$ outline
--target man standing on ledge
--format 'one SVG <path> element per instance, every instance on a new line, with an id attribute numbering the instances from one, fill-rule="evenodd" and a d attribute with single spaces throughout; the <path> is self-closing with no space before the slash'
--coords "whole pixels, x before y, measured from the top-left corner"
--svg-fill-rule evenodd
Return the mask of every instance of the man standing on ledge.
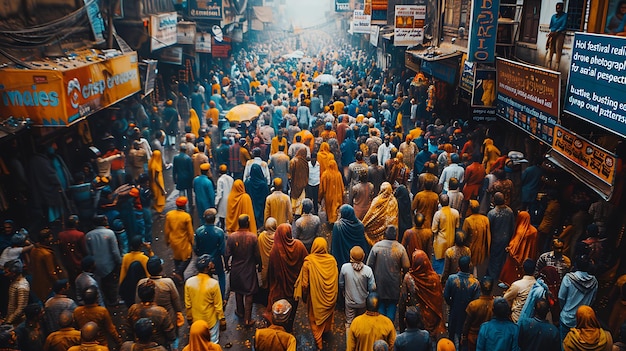
<path id="1" fill-rule="evenodd" d="M 556 4 L 556 13 L 551 18 L 549 28 L 550 32 L 548 35 L 548 40 L 547 45 L 548 52 L 546 60 L 546 67 L 552 70 L 552 57 L 556 52 L 556 70 L 559 70 L 562 53 L 567 26 L 567 13 L 564 12 L 564 2 L 560 2 Z"/>

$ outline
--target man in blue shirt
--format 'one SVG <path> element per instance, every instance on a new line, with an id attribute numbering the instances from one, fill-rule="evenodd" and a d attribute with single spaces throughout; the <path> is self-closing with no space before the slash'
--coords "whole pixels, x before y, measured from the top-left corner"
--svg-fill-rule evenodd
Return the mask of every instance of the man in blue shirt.
<path id="1" fill-rule="evenodd" d="M 476 349 L 476 351 L 519 351 L 518 340 L 519 329 L 517 325 L 511 321 L 510 317 L 511 313 L 510 307 L 504 298 L 499 297 L 494 299 L 493 308 L 493 318 L 489 321 L 482 324 L 479 331 Z"/>
<path id="2" fill-rule="evenodd" d="M 564 11 L 564 6 L 563 2 L 556 3 L 556 13 L 551 18 L 549 27 L 550 31 L 548 35 L 548 42 L 547 44 L 548 52 L 546 60 L 546 67 L 552 70 L 552 57 L 556 52 L 556 58 L 555 62 L 556 70 L 559 70 L 563 46 L 565 37 L 567 20 L 567 15 Z"/>

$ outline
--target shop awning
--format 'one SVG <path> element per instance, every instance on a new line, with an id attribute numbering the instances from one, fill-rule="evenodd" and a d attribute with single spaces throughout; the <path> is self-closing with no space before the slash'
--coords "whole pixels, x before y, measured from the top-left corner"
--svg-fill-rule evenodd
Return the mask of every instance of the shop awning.
<path id="1" fill-rule="evenodd" d="M 434 61 L 443 60 L 451 58 L 454 58 L 463 54 L 463 51 L 459 50 L 459 47 L 455 45 L 456 46 L 443 46 L 436 48 L 432 47 L 415 50 L 406 50 L 406 52 L 420 59 L 427 61 Z"/>
<path id="2" fill-rule="evenodd" d="M 602 198 L 609 201 L 613 194 L 613 186 L 606 183 L 589 173 L 582 167 L 576 163 L 573 162 L 569 159 L 552 148 L 545 157 L 549 160 L 572 175 L 595 192 Z"/>
<path id="3" fill-rule="evenodd" d="M 38 69 L 22 69 L 12 66 L 0 70 L 0 93 L 3 97 L 0 101 L 0 121 L 9 118 L 23 119 L 30 118 L 34 126 L 43 127 L 57 127 L 70 125 L 141 90 L 136 51 L 124 55 L 117 51 L 97 51 L 87 50 L 62 60 L 45 60 L 29 62 Z"/>
<path id="4" fill-rule="evenodd" d="M 606 200 L 610 199 L 613 193 L 616 174 L 617 162 L 617 158 L 614 154 L 560 125 L 555 125 L 554 137 L 551 150 L 547 153 L 547 158 L 558 166 L 562 168 L 588 186 Z"/>

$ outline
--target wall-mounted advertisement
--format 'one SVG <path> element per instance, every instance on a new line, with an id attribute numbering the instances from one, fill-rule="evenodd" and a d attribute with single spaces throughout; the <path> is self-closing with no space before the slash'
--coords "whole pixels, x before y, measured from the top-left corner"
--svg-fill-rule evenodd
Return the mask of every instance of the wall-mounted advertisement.
<path id="1" fill-rule="evenodd" d="M 559 125 L 555 126 L 554 140 L 552 145 L 553 149 L 579 166 L 595 177 L 609 185 L 613 185 L 617 162 L 615 155 L 580 136 L 570 131 Z"/>
<path id="2" fill-rule="evenodd" d="M 501 117 L 530 134 L 551 145 L 553 140 L 554 128 L 558 120 L 560 96 L 560 73 L 549 70 L 512 61 L 498 58 L 496 62 L 497 80 L 497 115 Z"/>
<path id="3" fill-rule="evenodd" d="M 363 10 L 354 10 L 353 15 L 352 29 L 354 33 L 369 34 L 371 30 L 370 28 L 371 20 L 371 15 L 365 14 Z"/>
<path id="4" fill-rule="evenodd" d="M 177 16 L 176 12 L 172 12 L 155 15 L 151 15 L 150 20 L 151 52 L 177 43 Z"/>
<path id="5" fill-rule="evenodd" d="M 620 135 L 626 137 L 626 88 L 626 38 L 586 33 L 576 33 L 572 45 L 571 62 L 564 106 L 564 111 L 598 126 Z"/>
<path id="6" fill-rule="evenodd" d="M 495 69 L 476 69 L 474 76 L 471 107 L 495 107 L 496 97 L 496 73 Z"/>
<path id="7" fill-rule="evenodd" d="M 223 5 L 222 0 L 188 0 L 187 5 L 189 12 L 189 16 L 192 18 L 204 19 L 209 20 L 221 20 L 223 15 Z"/>
<path id="8" fill-rule="evenodd" d="M 424 36 L 424 24 L 426 16 L 426 5 L 396 5 L 395 8 L 394 46 L 414 46 L 423 42 Z"/>

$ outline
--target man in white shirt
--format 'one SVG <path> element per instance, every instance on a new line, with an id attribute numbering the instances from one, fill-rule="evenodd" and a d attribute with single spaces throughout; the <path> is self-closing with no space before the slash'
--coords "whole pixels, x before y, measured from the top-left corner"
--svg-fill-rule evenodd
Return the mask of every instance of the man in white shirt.
<path id="1" fill-rule="evenodd" d="M 391 157 L 391 149 L 395 147 L 394 145 L 390 143 L 389 137 L 387 134 L 384 138 L 384 143 L 379 146 L 378 149 L 377 156 L 378 154 L 378 161 L 380 166 L 384 166 L 386 161 L 390 159 Z"/>
<path id="2" fill-rule="evenodd" d="M 456 178 L 459 183 L 463 183 L 464 179 L 464 171 L 465 171 L 463 167 L 459 166 L 460 159 L 458 154 L 454 153 L 450 156 L 451 160 L 451 163 L 443 169 L 442 173 L 439 179 L 439 184 L 443 184 L 443 194 L 447 193 L 449 189 L 449 180 L 452 178 Z"/>
<path id="3" fill-rule="evenodd" d="M 318 214 L 318 195 L 320 180 L 320 166 L 317 160 L 317 153 L 315 152 L 311 154 L 310 162 L 308 162 L 309 166 L 309 177 L 308 184 L 305 191 L 306 197 L 312 200 L 314 205 L 314 210 L 313 214 Z"/>
<path id="4" fill-rule="evenodd" d="M 514 323 L 517 323 L 521 312 L 527 299 L 531 289 L 536 281 L 535 277 L 533 275 L 535 268 L 535 261 L 531 259 L 526 259 L 523 264 L 524 276 L 520 279 L 512 283 L 509 289 L 505 292 L 504 297 L 511 306 L 511 318 Z"/>
<path id="5" fill-rule="evenodd" d="M 243 176 L 244 181 L 250 178 L 250 171 L 253 164 L 258 164 L 261 168 L 264 175 L 266 178 L 268 186 L 271 184 L 270 171 L 267 163 L 261 159 L 261 148 L 253 148 L 252 153 L 253 159 L 247 161 L 244 171 Z"/>
<path id="6" fill-rule="evenodd" d="M 215 206 L 217 210 L 218 224 L 220 228 L 225 229 L 225 220 L 227 212 L 227 201 L 234 182 L 234 180 L 231 176 L 227 174 L 228 170 L 226 165 L 220 165 L 219 168 L 220 176 L 217 181 L 217 187 L 215 201 Z"/>

